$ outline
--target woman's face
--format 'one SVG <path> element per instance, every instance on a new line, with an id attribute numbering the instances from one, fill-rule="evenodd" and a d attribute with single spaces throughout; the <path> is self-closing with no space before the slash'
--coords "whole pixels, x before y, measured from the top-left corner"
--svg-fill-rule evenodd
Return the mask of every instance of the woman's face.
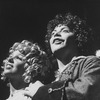
<path id="1" fill-rule="evenodd" d="M 18 76 L 22 76 L 22 74 L 23 74 L 25 70 L 24 65 L 25 67 L 25 61 L 23 61 L 23 57 L 25 56 L 18 51 L 14 51 L 13 53 L 9 55 L 9 57 L 5 60 L 4 61 L 4 73 L 6 77 L 10 78 L 11 77 Z"/>
<path id="2" fill-rule="evenodd" d="M 67 26 L 59 24 L 57 27 L 55 27 L 51 34 L 52 34 L 50 41 L 50 44 L 52 53 L 53 53 L 58 50 L 67 46 L 67 45 L 72 46 L 70 45 L 72 44 L 69 45 L 68 42 L 69 37 L 73 36 L 75 34 L 71 32 L 70 32 L 69 28 Z M 71 39 L 70 41 L 72 41 Z"/>

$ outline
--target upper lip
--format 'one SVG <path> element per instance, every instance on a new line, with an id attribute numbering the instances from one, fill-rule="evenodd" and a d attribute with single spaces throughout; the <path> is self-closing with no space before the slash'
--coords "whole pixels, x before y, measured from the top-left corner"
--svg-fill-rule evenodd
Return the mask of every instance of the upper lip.
<path id="1" fill-rule="evenodd" d="M 64 42 L 64 39 L 59 38 L 55 38 L 53 41 L 53 44 L 57 39 L 57 41 Z"/>

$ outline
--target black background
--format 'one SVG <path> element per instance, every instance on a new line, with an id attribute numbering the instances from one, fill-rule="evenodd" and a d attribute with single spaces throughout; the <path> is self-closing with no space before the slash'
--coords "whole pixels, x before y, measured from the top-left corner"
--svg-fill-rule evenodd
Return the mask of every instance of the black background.
<path id="1" fill-rule="evenodd" d="M 76 14 L 82 18 L 86 18 L 88 24 L 94 29 L 95 33 L 95 37 L 96 37 L 95 41 L 95 45 L 94 47 L 95 49 L 99 49 L 100 47 L 100 40 L 99 42 L 100 36 L 100 4 L 99 0 L 64 0 L 66 1 L 60 0 L 62 1 L 54 0 L 48 0 L 44 1 L 42 0 L 24 1 L 11 1 L 7 0 L 7 1 L 2 0 L 1 2 L 0 0 L 0 58 L 0 66 L 2 65 L 2 61 L 6 56 L 8 52 L 9 47 L 11 47 L 14 42 L 20 41 L 24 39 L 31 40 L 35 42 L 38 42 L 42 47 L 46 47 L 44 45 L 44 38 L 46 31 L 46 27 L 49 20 L 53 19 L 56 14 L 62 13 L 68 11 L 72 12 L 75 14 Z M 9 89 L 8 88 L 4 82 L 0 81 L 0 100 L 4 100 L 8 97 L 9 93 Z"/>

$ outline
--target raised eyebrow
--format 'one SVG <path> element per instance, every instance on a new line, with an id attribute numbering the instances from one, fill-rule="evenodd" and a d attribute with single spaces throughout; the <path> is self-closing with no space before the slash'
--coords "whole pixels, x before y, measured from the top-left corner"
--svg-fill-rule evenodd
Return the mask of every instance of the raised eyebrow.
<path id="1" fill-rule="evenodd" d="M 65 27 L 64 26 L 61 30 L 61 31 L 67 28 Z"/>
<path id="2" fill-rule="evenodd" d="M 60 32 L 65 29 L 67 28 L 65 27 L 64 27 L 58 32 Z"/>
<path id="3" fill-rule="evenodd" d="M 16 56 L 20 56 L 24 57 L 24 55 L 23 54 L 20 54 Z"/>
<path id="4" fill-rule="evenodd" d="M 60 31 L 60 32 L 64 29 L 67 27 L 63 27 Z M 53 30 L 52 33 L 57 31 L 55 30 Z"/>
<path id="5" fill-rule="evenodd" d="M 20 54 L 13 57 L 13 56 L 10 57 L 15 58 L 20 56 L 24 57 L 24 55 L 22 54 Z"/>

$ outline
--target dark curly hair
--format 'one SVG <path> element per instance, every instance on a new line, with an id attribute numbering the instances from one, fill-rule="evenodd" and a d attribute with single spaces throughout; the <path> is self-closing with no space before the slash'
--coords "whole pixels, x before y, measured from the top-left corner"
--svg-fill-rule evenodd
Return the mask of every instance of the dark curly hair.
<path id="1" fill-rule="evenodd" d="M 59 25 L 59 24 L 67 26 L 71 32 L 76 33 L 74 34 L 75 40 L 75 42 L 77 46 L 79 54 L 82 55 L 86 54 L 86 55 L 90 53 L 89 48 L 92 48 L 92 46 L 91 46 L 93 39 L 94 41 L 93 36 L 93 30 L 87 25 L 85 20 L 80 19 L 78 16 L 74 15 L 73 15 L 70 13 L 66 13 L 65 15 L 61 15 L 61 14 L 55 16 L 55 19 L 54 19 L 50 21 L 49 22 L 47 26 L 47 33 L 45 37 L 45 41 L 48 53 L 51 55 L 51 51 L 49 41 L 52 35 L 51 34 L 55 27 Z"/>
<path id="2" fill-rule="evenodd" d="M 10 60 L 10 55 L 14 52 L 18 50 L 18 51 L 25 56 L 22 58 L 21 59 L 25 61 L 27 64 L 27 66 L 25 66 L 25 71 L 23 75 L 24 80 L 27 84 L 28 83 L 32 81 L 39 80 L 43 82 L 44 82 L 46 77 L 47 77 L 49 72 L 49 67 L 50 69 L 51 65 L 47 56 L 46 52 L 42 50 L 40 46 L 36 43 L 33 43 L 27 40 L 23 40 L 22 42 L 18 42 L 14 43 L 12 47 L 10 48 L 9 53 L 9 57 L 7 58 L 3 61 L 3 65 L 2 67 L 4 70 L 5 64 L 6 63 L 9 58 Z M 2 80 L 6 79 L 6 78 L 3 72 L 2 73 L 2 78 L 0 79 L 4 79 Z"/>

